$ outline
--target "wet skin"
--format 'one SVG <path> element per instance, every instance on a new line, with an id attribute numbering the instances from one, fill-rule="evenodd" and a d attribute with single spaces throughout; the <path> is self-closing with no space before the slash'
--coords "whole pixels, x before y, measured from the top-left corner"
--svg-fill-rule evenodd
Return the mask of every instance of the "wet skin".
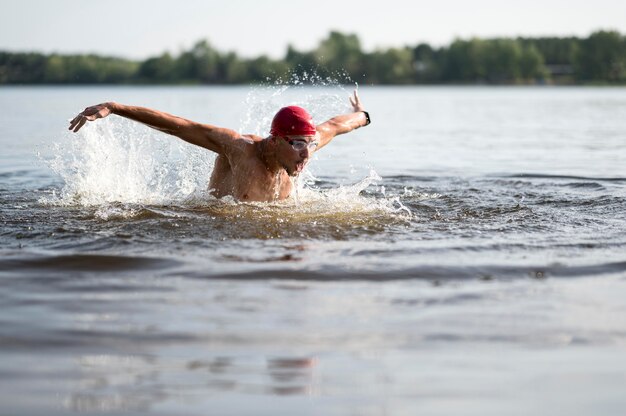
<path id="1" fill-rule="evenodd" d="M 145 124 L 155 129 L 180 138 L 188 142 L 212 151 L 218 154 L 210 180 L 210 190 L 217 197 L 231 196 L 240 201 L 265 201 L 282 200 L 288 198 L 292 190 L 291 177 L 299 175 L 309 161 L 312 154 L 326 145 L 335 137 L 349 132 L 367 124 L 367 119 L 356 91 L 349 97 L 353 112 L 335 117 L 317 126 L 315 135 L 307 136 L 271 136 L 264 138 L 254 135 L 242 135 L 233 130 L 196 122 L 156 110 L 110 102 L 88 107 L 71 121 L 69 129 L 77 132 L 85 123 L 114 114 Z"/>
<path id="2" fill-rule="evenodd" d="M 287 198 L 290 194 L 293 186 L 290 177 L 299 175 L 310 159 L 313 151 L 306 147 L 300 150 L 295 149 L 282 137 L 271 137 L 264 139 L 258 136 L 246 135 L 243 139 L 242 149 L 229 155 L 219 154 L 216 159 L 209 186 L 214 196 L 219 197 L 230 195 L 241 201 L 269 201 L 277 199 L 281 200 Z M 316 136 L 288 136 L 292 140 L 301 141 L 308 144 L 317 142 Z M 271 163 L 263 156 L 272 151 L 278 166 L 273 169 L 269 167 Z"/>

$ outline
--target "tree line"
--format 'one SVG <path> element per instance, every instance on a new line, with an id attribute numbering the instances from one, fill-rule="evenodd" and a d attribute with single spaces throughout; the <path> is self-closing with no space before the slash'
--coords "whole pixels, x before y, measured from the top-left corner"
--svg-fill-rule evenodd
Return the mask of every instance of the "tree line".
<path id="1" fill-rule="evenodd" d="M 615 31 L 596 31 L 586 38 L 568 37 L 507 38 L 454 40 L 450 45 L 436 48 L 424 43 L 412 46 L 364 51 L 357 35 L 333 31 L 311 51 L 300 51 L 289 45 L 283 59 L 272 59 L 264 55 L 253 58 L 243 58 L 232 52 L 222 52 L 216 49 L 206 40 L 199 41 L 189 49 L 173 55 L 168 52 L 140 61 L 94 55 L 73 55 L 0 52 L 0 84 L 238 84 L 266 82 L 288 74 L 298 76 L 313 72 L 319 76 L 348 79 L 364 84 L 392 85 L 465 83 L 506 84 L 528 84 L 551 83 L 564 84 L 591 83 L 614 84 L 626 83 L 626 37 Z"/>

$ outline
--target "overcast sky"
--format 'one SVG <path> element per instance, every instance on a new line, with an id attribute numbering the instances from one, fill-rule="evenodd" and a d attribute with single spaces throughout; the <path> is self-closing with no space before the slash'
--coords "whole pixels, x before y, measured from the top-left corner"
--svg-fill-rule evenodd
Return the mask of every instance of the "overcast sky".
<path id="1" fill-rule="evenodd" d="M 507 36 L 571 35 L 586 36 L 596 29 L 614 29 L 626 34 L 626 0 L 535 0 L 515 1 L 497 0 L 365 1 L 319 0 L 315 1 L 241 0 L 204 1 L 194 0 L 53 0 L 0 0 L 0 50 L 75 53 L 90 52 L 141 59 L 168 51 L 175 53 L 206 37 L 214 46 L 223 51 L 231 50 L 248 57 L 266 54 L 276 58 L 283 57 L 288 43 L 301 50 L 310 50 L 332 30 L 358 34 L 366 51 L 381 47 L 412 45 L 425 42 L 440 46 L 448 43 L 455 38 Z"/>

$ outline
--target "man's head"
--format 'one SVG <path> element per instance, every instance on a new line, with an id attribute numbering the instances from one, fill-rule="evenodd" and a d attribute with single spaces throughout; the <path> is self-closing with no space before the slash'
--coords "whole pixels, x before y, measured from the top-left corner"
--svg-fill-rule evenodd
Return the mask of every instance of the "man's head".
<path id="1" fill-rule="evenodd" d="M 309 113 L 303 108 L 296 106 L 289 106 L 281 109 L 277 112 L 273 119 L 270 132 L 274 141 L 276 141 L 276 154 L 278 163 L 285 169 L 290 176 L 298 175 L 304 168 L 314 150 L 317 145 L 317 134 L 316 127 Z"/>
<path id="2" fill-rule="evenodd" d="M 274 136 L 281 136 L 281 137 L 293 135 L 304 136 L 315 135 L 316 131 L 316 127 L 313 122 L 311 116 L 304 108 L 297 106 L 288 106 L 280 109 L 276 114 L 273 119 L 270 133 Z"/>

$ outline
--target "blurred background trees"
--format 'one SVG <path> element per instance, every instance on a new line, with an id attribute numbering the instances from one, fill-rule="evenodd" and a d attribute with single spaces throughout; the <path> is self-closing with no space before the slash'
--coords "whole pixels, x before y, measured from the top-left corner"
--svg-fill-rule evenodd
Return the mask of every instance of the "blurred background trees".
<path id="1" fill-rule="evenodd" d="M 371 84 L 405 85 L 410 84 L 539 84 L 543 83 L 572 84 L 578 83 L 615 84 L 626 84 L 626 38 L 616 31 L 596 31 L 586 38 L 566 37 L 474 39 L 457 39 L 447 46 L 436 48 L 424 43 L 417 45 L 364 51 L 357 35 L 333 31 L 312 51 L 299 51 L 289 44 L 284 59 L 274 59 L 264 56 L 249 59 L 240 57 L 234 52 L 222 52 L 216 49 L 206 40 L 199 41 L 189 49 L 174 55 L 167 52 L 140 62 L 120 58 L 91 55 L 71 55 L 0 52 L 0 84 L 237 84 L 269 81 L 291 73 L 305 80 L 304 75 L 314 73 L 320 76 Z"/>
<path id="2" fill-rule="evenodd" d="M 575 72 L 579 80 L 590 81 L 623 82 L 626 78 L 626 45 L 624 41 L 624 37 L 617 32 L 611 31 L 600 31 L 595 33 L 580 42 L 579 48 L 575 62 Z"/>

